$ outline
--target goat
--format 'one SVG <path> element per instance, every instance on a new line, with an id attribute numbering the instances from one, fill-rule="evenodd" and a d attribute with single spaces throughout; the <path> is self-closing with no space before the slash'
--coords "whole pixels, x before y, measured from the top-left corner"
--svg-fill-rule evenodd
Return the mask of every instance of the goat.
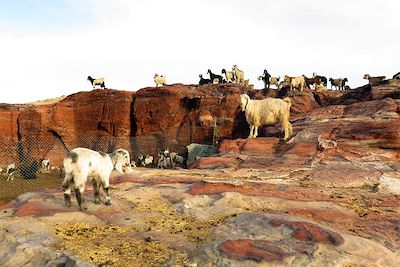
<path id="1" fill-rule="evenodd" d="M 211 80 L 209 79 L 204 79 L 201 73 L 199 76 L 200 79 L 199 84 L 199 85 L 210 84 L 211 82 Z"/>
<path id="2" fill-rule="evenodd" d="M 233 72 L 231 71 L 227 71 L 224 69 L 223 68 L 221 73 L 224 74 L 225 74 L 226 80 L 228 82 L 234 82 L 235 80 L 235 76 Z"/>
<path id="3" fill-rule="evenodd" d="M 250 133 L 248 138 L 256 138 L 258 135 L 258 127 L 262 125 L 268 125 L 278 123 L 281 125 L 284 131 L 284 140 L 286 140 L 291 136 L 293 132 L 291 123 L 289 121 L 291 102 L 289 98 L 280 99 L 274 98 L 268 98 L 261 100 L 251 100 L 247 94 L 240 94 L 240 106 L 241 110 L 245 112 L 246 120 L 250 126 Z"/>
<path id="4" fill-rule="evenodd" d="M 317 74 L 315 71 L 313 74 L 313 77 L 318 78 L 322 84 L 326 87 L 327 85 L 327 78 L 324 76 L 317 75 Z"/>
<path id="5" fill-rule="evenodd" d="M 93 87 L 94 90 L 95 88 L 95 86 L 98 85 L 102 88 L 105 89 L 105 80 L 104 78 L 100 78 L 94 79 L 90 76 L 88 76 L 87 81 L 88 79 L 91 83 Z"/>
<path id="6" fill-rule="evenodd" d="M 363 79 L 367 79 L 368 80 L 370 85 L 375 85 L 377 84 L 381 81 L 385 80 L 387 78 L 384 76 L 375 76 L 375 77 L 368 75 L 370 74 L 365 74 L 363 77 Z"/>
<path id="7" fill-rule="evenodd" d="M 339 78 L 335 79 L 331 78 L 329 80 L 331 84 L 331 90 L 334 85 L 335 87 L 335 89 L 342 90 L 344 90 L 345 84 L 345 83 L 349 81 L 348 80 L 347 78 Z"/>
<path id="8" fill-rule="evenodd" d="M 139 161 L 139 166 L 144 167 L 152 167 L 153 165 L 154 157 L 150 155 L 147 155 L 145 156 L 141 154 L 140 154 L 137 156 Z"/>
<path id="9" fill-rule="evenodd" d="M 311 78 L 309 78 L 304 75 L 303 75 L 305 80 L 305 84 L 309 89 L 313 89 L 311 88 L 311 84 L 312 86 L 313 84 L 315 89 L 316 85 L 320 85 L 321 84 L 321 80 L 316 76 Z"/>
<path id="10" fill-rule="evenodd" d="M 279 83 L 280 77 L 270 77 L 270 85 L 275 85 L 277 89 L 279 87 Z"/>
<path id="11" fill-rule="evenodd" d="M 244 81 L 244 73 L 243 71 L 239 69 L 237 65 L 233 65 L 232 70 L 232 71 L 234 74 L 236 83 L 242 85 Z"/>
<path id="12" fill-rule="evenodd" d="M 43 159 L 41 163 L 41 168 L 44 170 L 48 170 L 46 171 L 50 170 L 50 160 L 48 159 Z"/>
<path id="13" fill-rule="evenodd" d="M 291 79 L 290 85 L 290 89 L 292 92 L 293 88 L 297 88 L 300 92 L 303 91 L 305 84 L 305 77 L 303 76 L 297 76 L 299 77 L 295 77 Z"/>
<path id="14" fill-rule="evenodd" d="M 64 202 L 67 207 L 71 207 L 71 187 L 74 187 L 75 192 L 79 208 L 86 211 L 87 207 L 83 195 L 88 177 L 91 176 L 94 192 L 95 204 L 100 204 L 100 195 L 99 190 L 101 185 L 106 195 L 105 205 L 111 205 L 111 200 L 109 194 L 109 180 L 111 173 L 114 168 L 121 173 L 123 173 L 123 167 L 130 167 L 130 162 L 129 151 L 122 149 L 118 149 L 110 154 L 100 152 L 85 148 L 78 147 L 71 150 L 66 156 L 63 161 L 65 173 L 65 177 L 63 182 L 64 196 Z"/>
<path id="15" fill-rule="evenodd" d="M 12 180 L 10 181 L 14 180 L 14 176 L 16 171 L 16 167 L 15 163 L 10 163 L 12 164 L 7 165 L 6 171 L 7 177 L 7 181 Z"/>
<path id="16" fill-rule="evenodd" d="M 166 77 L 162 75 L 155 73 L 154 78 L 154 82 L 156 83 L 156 87 L 158 87 L 159 83 L 160 84 L 164 86 L 166 85 Z"/>
<path id="17" fill-rule="evenodd" d="M 223 77 L 220 75 L 219 75 L 212 73 L 211 68 L 210 70 L 209 68 L 207 73 L 209 74 L 210 78 L 210 80 L 214 83 L 223 83 Z"/>

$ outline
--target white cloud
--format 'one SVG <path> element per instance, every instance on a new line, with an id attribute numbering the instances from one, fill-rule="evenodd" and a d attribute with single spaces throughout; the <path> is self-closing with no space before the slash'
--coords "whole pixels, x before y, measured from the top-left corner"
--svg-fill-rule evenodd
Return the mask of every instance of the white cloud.
<path id="1" fill-rule="evenodd" d="M 317 1 L 313 0 L 299 1 L 292 0 L 280 1 L 204 0 L 200 1 L 174 0 L 169 1 L 91 0 L 83 1 L 67 0 L 83 13 L 90 6 L 91 21 L 58 29 L 40 29 L 31 30 L 0 25 L 0 36 L 2 43 L 0 68 L 2 93 L 0 102 L 24 102 L 53 97 L 91 89 L 86 77 L 90 75 L 94 77 L 104 76 L 109 88 L 136 90 L 146 86 L 153 86 L 152 78 L 155 72 L 166 74 L 169 83 L 197 83 L 199 73 L 205 74 L 208 68 L 218 72 L 237 63 L 245 72 L 247 77 L 260 88 L 262 84 L 255 79 L 266 68 L 275 76 L 309 74 L 315 71 L 329 77 L 348 76 L 351 86 L 363 85 L 362 75 L 368 72 L 373 75 L 392 75 L 397 72 L 399 57 L 397 51 L 400 39 L 396 34 L 398 25 L 396 17 L 400 4 L 389 0 L 347 1 Z"/>

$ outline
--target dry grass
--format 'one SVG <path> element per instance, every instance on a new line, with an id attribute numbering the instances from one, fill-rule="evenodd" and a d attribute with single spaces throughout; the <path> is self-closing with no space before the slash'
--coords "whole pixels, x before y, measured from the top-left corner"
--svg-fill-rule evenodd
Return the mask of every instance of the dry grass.
<path id="1" fill-rule="evenodd" d="M 138 225 L 123 226 L 97 225 L 90 225 L 83 223 L 56 223 L 53 227 L 55 235 L 65 240 L 55 246 L 57 250 L 70 251 L 79 258 L 99 266 L 183 266 L 187 263 L 188 257 L 186 253 L 177 249 L 173 249 L 167 244 L 160 241 L 152 240 L 151 233 L 163 233 L 169 235 L 175 235 L 180 238 L 184 237 L 189 241 L 195 244 L 209 243 L 213 240 L 212 233 L 214 227 L 223 223 L 224 218 L 215 218 L 205 221 L 201 221 L 178 212 L 168 205 L 170 204 L 154 199 L 144 203 L 140 203 L 131 211 L 135 214 L 139 214 L 143 219 L 145 223 Z M 147 235 L 147 239 L 142 237 Z"/>
<path id="2" fill-rule="evenodd" d="M 111 226 L 94 226 L 83 223 L 67 224 L 61 224 L 59 223 L 54 225 L 55 234 L 65 241 L 55 246 L 61 250 L 72 251 L 74 255 L 84 260 L 92 263 L 98 266 L 160 266 L 168 262 L 182 267 L 187 258 L 184 253 L 169 248 L 165 243 L 152 241 L 147 241 L 135 237 L 131 234 L 138 230 L 133 226 L 129 227 Z"/>

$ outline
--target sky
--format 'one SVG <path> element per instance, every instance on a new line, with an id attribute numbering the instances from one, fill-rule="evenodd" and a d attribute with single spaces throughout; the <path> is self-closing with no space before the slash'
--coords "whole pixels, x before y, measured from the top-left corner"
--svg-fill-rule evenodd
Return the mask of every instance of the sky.
<path id="1" fill-rule="evenodd" d="M 192 84 L 198 83 L 200 74 L 207 78 L 207 68 L 220 75 L 222 68 L 229 69 L 236 63 L 245 73 L 245 77 L 259 89 L 264 85 L 256 79 L 266 68 L 271 75 L 282 77 L 286 74 L 292 76 L 305 75 L 309 77 L 315 72 L 330 78 L 347 77 L 351 88 L 360 86 L 366 83 L 362 78 L 364 74 L 392 76 L 400 70 L 400 48 L 399 19 L 400 1 L 386 0 L 180 0 L 0 0 L 0 103 L 23 103 L 52 98 L 92 89 L 88 76 L 96 78 L 104 77 L 107 88 L 135 91 L 148 86 L 154 86 L 153 75 L 157 73 L 165 75 L 169 84 L 177 83 Z"/>

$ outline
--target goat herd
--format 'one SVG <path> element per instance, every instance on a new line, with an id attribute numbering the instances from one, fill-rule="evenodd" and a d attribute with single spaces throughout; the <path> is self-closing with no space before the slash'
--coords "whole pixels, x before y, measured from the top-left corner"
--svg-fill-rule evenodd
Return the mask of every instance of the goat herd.
<path id="1" fill-rule="evenodd" d="M 265 69 L 262 75 L 258 76 L 257 80 L 264 82 L 264 89 L 269 88 L 273 84 L 278 90 L 285 88 L 290 90 L 297 89 L 301 91 L 306 87 L 312 89 L 312 85 L 316 91 L 327 91 L 328 79 L 324 76 L 318 75 L 315 71 L 310 79 L 304 75 L 294 76 L 285 75 L 282 81 L 280 81 L 280 77 L 271 76 L 266 69 Z M 244 71 L 239 69 L 238 65 L 233 65 L 232 70 L 228 71 L 222 68 L 221 75 L 213 73 L 209 68 L 207 72 L 209 79 L 204 78 L 202 74 L 199 74 L 199 85 L 226 83 L 235 83 L 249 88 L 250 89 L 254 89 L 254 84 L 250 83 L 249 79 L 245 79 Z M 346 84 L 349 80 L 346 78 L 328 78 L 331 85 L 331 91 L 333 87 L 337 90 L 345 90 L 350 88 Z M 372 85 L 380 82 L 387 78 L 384 76 L 370 76 L 369 74 L 365 74 L 362 78 L 367 80 Z M 94 79 L 90 76 L 86 79 L 91 82 L 94 90 L 97 84 L 104 89 L 105 87 L 105 79 L 103 78 Z M 156 73 L 153 78 L 156 85 L 166 85 L 166 76 Z M 393 76 L 393 79 L 400 79 L 400 72 L 399 72 Z"/>
<path id="2" fill-rule="evenodd" d="M 158 150 L 158 161 L 151 155 L 145 155 L 139 154 L 137 157 L 137 161 L 132 160 L 129 164 L 129 168 L 142 167 L 151 168 L 155 167 L 163 169 L 173 169 L 177 166 L 184 167 L 185 165 L 185 158 L 177 153 L 175 152 L 170 152 L 168 148 Z M 0 174 L 5 174 L 7 177 L 7 181 L 14 180 L 15 175 L 18 171 L 22 172 L 18 166 L 14 163 L 12 163 L 3 168 L 0 167 Z M 50 166 L 50 160 L 46 158 L 40 161 L 41 162 L 37 172 L 43 173 L 47 173 L 53 170 L 60 170 L 60 167 L 56 166 Z M 116 169 L 122 172 L 122 168 Z"/>
<path id="3" fill-rule="evenodd" d="M 127 150 L 120 148 L 109 154 L 85 148 L 78 147 L 70 150 L 63 160 L 63 171 L 65 175 L 63 183 L 64 199 L 66 207 L 71 207 L 71 194 L 72 188 L 75 192 L 78 204 L 81 210 L 86 210 L 87 208 L 83 195 L 88 177 L 91 177 L 91 181 L 94 189 L 95 205 L 100 203 L 99 191 L 101 186 L 106 196 L 104 204 L 109 205 L 112 203 L 108 192 L 109 188 L 109 181 L 112 170 L 114 169 L 121 173 L 125 173 L 132 170 L 137 165 L 135 161 L 131 161 L 129 153 Z M 170 169 L 178 166 L 184 166 L 185 162 L 185 158 L 177 153 L 170 152 L 168 148 L 158 151 L 158 160 L 156 165 L 153 156 L 139 154 L 137 164 L 142 167 L 157 167 L 163 169 Z M 8 180 L 13 181 L 15 176 L 16 172 L 21 170 L 15 163 L 11 163 L 7 167 L 5 171 Z M 43 159 L 38 172 L 49 173 L 53 170 L 60 170 L 60 168 L 55 166 L 50 167 L 50 159 Z M 0 174 L 4 170 L 0 168 Z"/>

